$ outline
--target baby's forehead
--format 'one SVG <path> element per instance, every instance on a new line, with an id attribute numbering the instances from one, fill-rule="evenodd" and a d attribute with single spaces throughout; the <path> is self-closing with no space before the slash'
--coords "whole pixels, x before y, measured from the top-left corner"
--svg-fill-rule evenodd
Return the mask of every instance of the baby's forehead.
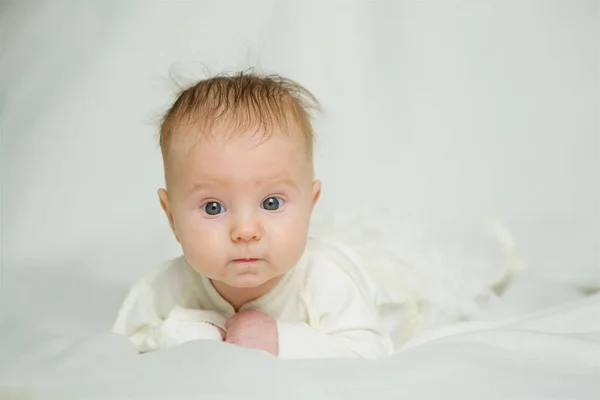
<path id="1" fill-rule="evenodd" d="M 261 126 L 253 127 L 242 130 L 236 130 L 234 126 L 221 124 L 208 130 L 190 128 L 180 130 L 173 136 L 169 152 L 178 158 L 195 156 L 199 153 L 207 153 L 212 156 L 225 155 L 236 152 L 251 152 L 267 154 L 274 152 L 290 151 L 295 155 L 304 155 L 307 159 L 312 160 L 312 147 L 299 127 L 292 125 L 284 128 L 274 127 L 268 128 Z"/>
<path id="2" fill-rule="evenodd" d="M 275 177 L 291 179 L 296 176 L 312 175 L 312 157 L 308 156 L 305 142 L 301 135 L 282 132 L 273 132 L 267 135 L 263 132 L 257 132 L 251 131 L 229 136 L 209 136 L 195 135 L 181 136 L 174 141 L 170 158 L 171 162 L 169 167 L 171 177 L 176 180 L 181 181 L 200 179 L 213 179 L 225 182 L 230 181 L 248 181 L 269 179 Z"/>

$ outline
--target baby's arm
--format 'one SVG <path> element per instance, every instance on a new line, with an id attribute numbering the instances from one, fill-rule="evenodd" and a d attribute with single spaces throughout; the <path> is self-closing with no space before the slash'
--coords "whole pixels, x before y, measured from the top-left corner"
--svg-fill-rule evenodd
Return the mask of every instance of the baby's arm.
<path id="1" fill-rule="evenodd" d="M 146 276 L 131 289 L 123 303 L 112 329 L 114 333 L 126 336 L 141 353 L 161 349 L 170 348 L 194 340 L 204 339 L 223 340 L 224 336 L 225 318 L 216 312 L 211 311 L 186 308 L 184 292 L 189 280 L 184 271 L 178 270 L 179 265 L 167 265 Z"/>
<path id="2" fill-rule="evenodd" d="M 349 357 L 378 358 L 390 354 L 391 347 L 386 334 L 382 332 L 367 303 L 359 293 L 355 293 L 349 284 L 343 291 L 338 289 L 335 293 L 341 297 L 335 299 L 324 296 L 316 303 L 319 307 L 317 321 L 304 323 L 277 321 L 270 316 L 258 310 L 247 310 L 239 312 L 229 319 L 226 324 L 226 342 L 244 347 L 260 349 L 279 357 L 288 359 L 307 358 L 345 358 Z"/>
<path id="3" fill-rule="evenodd" d="M 379 319 L 369 291 L 367 282 L 363 282 L 364 276 L 350 273 L 355 266 L 341 265 L 345 261 L 326 259 L 322 263 L 307 274 L 304 292 L 304 300 L 309 316 L 307 323 L 277 321 L 279 358 L 308 358 L 345 357 L 378 358 L 392 354 L 393 346 L 388 334 L 383 327 Z"/>
<path id="4" fill-rule="evenodd" d="M 113 332 L 123 334 L 128 337 L 141 354 L 155 350 L 171 348 L 195 340 L 217 340 L 222 341 L 225 337 L 223 317 L 212 311 L 185 309 L 179 306 L 175 306 L 165 319 L 161 318 L 157 315 L 149 316 L 148 321 L 129 325 L 125 330 L 119 331 L 118 324 L 113 328 Z"/>
<path id="5" fill-rule="evenodd" d="M 368 291 L 363 289 L 360 274 L 352 277 L 339 266 L 328 261 L 313 270 L 314 274 L 308 274 L 303 294 L 310 320 L 306 323 L 275 320 L 270 316 L 258 310 L 247 310 L 237 313 L 226 322 L 226 342 L 246 347 L 260 349 L 285 359 L 312 358 L 358 358 L 377 358 L 391 354 L 393 347 L 388 335 L 380 324 L 370 300 Z"/>

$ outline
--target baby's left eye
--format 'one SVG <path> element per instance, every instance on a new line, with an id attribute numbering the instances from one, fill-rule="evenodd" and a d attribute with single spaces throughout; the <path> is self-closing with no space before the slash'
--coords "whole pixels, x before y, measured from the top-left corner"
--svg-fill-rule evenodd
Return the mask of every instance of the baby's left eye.
<path id="1" fill-rule="evenodd" d="M 281 198 L 275 197 L 269 197 L 262 202 L 262 208 L 269 211 L 275 211 L 279 209 L 283 204 L 283 200 Z"/>

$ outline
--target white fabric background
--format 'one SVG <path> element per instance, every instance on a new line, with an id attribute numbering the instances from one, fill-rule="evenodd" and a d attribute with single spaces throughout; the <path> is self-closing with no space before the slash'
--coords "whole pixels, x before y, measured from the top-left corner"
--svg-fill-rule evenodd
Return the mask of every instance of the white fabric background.
<path id="1" fill-rule="evenodd" d="M 40 267 L 71 265 L 77 273 L 109 281 L 129 282 L 155 262 L 179 253 L 157 201 L 156 190 L 162 183 L 161 163 L 156 138 L 159 117 L 171 100 L 175 86 L 169 79 L 170 72 L 201 79 L 206 68 L 213 72 L 257 66 L 261 71 L 282 73 L 303 83 L 321 100 L 327 113 L 318 119 L 317 171 L 325 186 L 317 215 L 367 206 L 378 216 L 390 209 L 420 214 L 435 213 L 444 216 L 498 217 L 510 226 L 534 266 L 544 268 L 556 278 L 588 282 L 599 277 L 599 127 L 598 2 L 593 0 L 561 1 L 262 1 L 46 2 L 8 2 L 1 6 L 0 34 L 4 48 L 0 62 L 2 138 L 2 264 L 5 288 Z"/>
<path id="2" fill-rule="evenodd" d="M 600 283 L 599 5 L 596 0 L 280 1 L 12 1 L 0 2 L 0 170 L 1 174 L 0 357 L 0 396 L 15 397 L 16 390 L 38 390 L 43 399 L 195 398 L 251 397 L 327 398 L 518 399 L 598 399 L 599 296 L 575 301 L 581 295 L 572 284 L 592 287 Z M 493 314 L 505 317 L 573 300 L 514 321 L 443 329 L 407 351 L 378 364 L 342 361 L 281 364 L 245 349 L 200 342 L 147 358 L 128 355 L 125 339 L 105 334 L 129 284 L 156 262 L 180 253 L 157 201 L 156 191 L 163 181 L 157 140 L 158 119 L 170 103 L 175 86 L 169 78 L 170 71 L 196 80 L 206 71 L 236 70 L 253 66 L 302 81 L 322 102 L 327 114 L 318 118 L 317 173 L 325 183 L 317 217 L 365 208 L 384 221 L 393 211 L 412 216 L 433 216 L 459 220 L 497 217 L 513 230 L 520 248 L 538 274 L 521 277 Z"/>

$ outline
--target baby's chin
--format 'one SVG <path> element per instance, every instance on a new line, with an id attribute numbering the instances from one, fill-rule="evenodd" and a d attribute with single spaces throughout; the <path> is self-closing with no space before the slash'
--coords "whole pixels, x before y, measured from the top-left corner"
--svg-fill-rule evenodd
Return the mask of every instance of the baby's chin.
<path id="1" fill-rule="evenodd" d="M 262 274 L 252 273 L 242 273 L 228 278 L 224 283 L 231 287 L 238 288 L 257 288 L 261 286 L 269 285 L 272 281 L 279 280 L 281 276 L 266 276 Z"/>

